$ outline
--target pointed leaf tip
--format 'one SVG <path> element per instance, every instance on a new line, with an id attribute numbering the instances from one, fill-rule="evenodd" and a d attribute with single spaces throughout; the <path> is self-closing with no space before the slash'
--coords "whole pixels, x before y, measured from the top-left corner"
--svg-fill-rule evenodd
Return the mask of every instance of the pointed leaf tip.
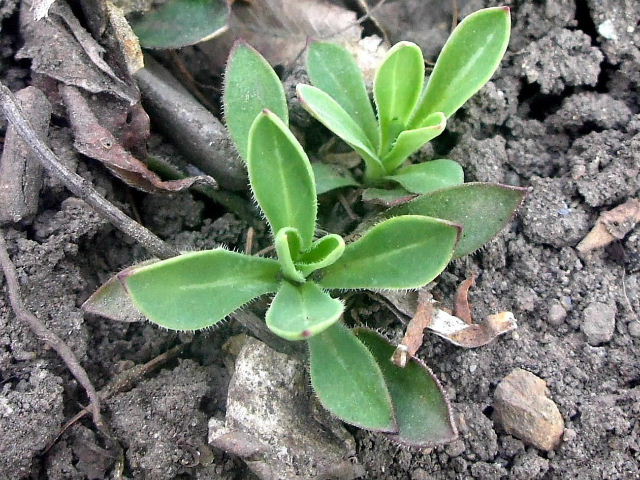
<path id="1" fill-rule="evenodd" d="M 137 268 L 125 278 L 125 282 L 136 308 L 153 322 L 171 330 L 196 330 L 211 326 L 258 296 L 276 291 L 279 284 L 280 267 L 277 261 L 265 258 L 249 256 L 221 249 L 188 253 L 147 266 Z"/>

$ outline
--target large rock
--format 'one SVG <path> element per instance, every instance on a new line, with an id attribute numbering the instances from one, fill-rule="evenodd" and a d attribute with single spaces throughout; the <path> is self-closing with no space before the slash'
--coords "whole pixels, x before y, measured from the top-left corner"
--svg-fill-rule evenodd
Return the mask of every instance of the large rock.
<path id="1" fill-rule="evenodd" d="M 522 369 L 515 369 L 499 383 L 496 389 L 494 403 L 495 419 L 506 432 L 535 447 L 547 451 L 555 449 L 560 443 L 564 430 L 564 424 L 563 419 L 555 403 L 548 396 L 548 390 L 545 381 L 531 373 Z"/>
<path id="2" fill-rule="evenodd" d="M 209 423 L 209 444 L 241 457 L 253 472 L 262 480 L 305 480 L 329 478 L 343 480 L 348 480 L 362 476 L 364 472 L 362 466 L 352 463 L 348 458 L 355 458 L 355 441 L 337 419 L 332 418 L 323 410 L 314 406 L 303 363 L 295 358 L 279 353 L 254 338 L 246 337 L 242 346 L 236 345 L 227 351 L 239 349 L 228 391 L 226 416 L 224 420 L 212 418 Z"/>

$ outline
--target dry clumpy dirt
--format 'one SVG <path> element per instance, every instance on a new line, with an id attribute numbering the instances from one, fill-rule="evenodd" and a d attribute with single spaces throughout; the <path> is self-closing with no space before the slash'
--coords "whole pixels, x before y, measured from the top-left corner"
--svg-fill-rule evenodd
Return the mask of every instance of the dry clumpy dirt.
<path id="1" fill-rule="evenodd" d="M 603 212 L 640 194 L 640 5 L 636 0 L 503 1 L 512 8 L 513 32 L 508 52 L 493 80 L 451 120 L 446 134 L 434 143 L 432 155 L 447 156 L 464 164 L 467 180 L 492 181 L 531 187 L 531 194 L 515 219 L 495 241 L 480 251 L 451 265 L 442 276 L 436 291 L 449 303 L 456 286 L 472 273 L 480 274 L 471 295 L 476 318 L 511 309 L 520 328 L 479 349 L 463 350 L 431 335 L 419 354 L 438 375 L 450 397 L 461 434 L 457 442 L 428 451 L 397 446 L 380 435 L 348 427 L 355 441 L 355 461 L 366 479 L 640 479 L 640 232 L 637 228 L 607 248 L 580 255 L 575 247 Z M 230 375 L 222 345 L 227 338 L 244 330 L 232 321 L 210 332 L 186 335 L 164 331 L 145 323 L 118 323 L 83 314 L 79 306 L 109 275 L 147 256 L 145 250 L 112 228 L 81 201 L 71 197 L 57 181 L 46 178 L 36 218 L 8 229 L 7 239 L 28 308 L 71 346 L 99 390 L 120 372 L 151 359 L 180 342 L 191 342 L 180 356 L 105 403 L 104 415 L 125 451 L 124 479 L 234 479 L 257 478 L 238 457 L 207 446 L 209 418 L 224 419 Z M 68 430 L 46 454 L 41 453 L 87 398 L 53 351 L 47 349 L 13 316 L 4 287 L 0 293 L 0 479 L 109 479 L 114 460 L 88 418 Z M 55 116 L 48 140 L 54 151 L 118 205 L 171 243 L 192 250 L 221 245 L 243 248 L 248 224 L 194 193 L 149 196 L 128 191 L 102 168 L 73 152 L 64 118 Z M 542 451 L 505 432 L 496 420 L 494 395 L 500 380 L 519 367 L 543 379 L 566 424 L 562 443 L 553 451 Z M 0 77 L 15 90 L 30 84 L 29 61 L 12 59 L 21 41 L 17 33 L 16 2 L 1 1 Z M 425 35 L 414 23 L 434 5 L 432 12 L 440 12 L 442 2 L 391 2 L 404 39 L 419 41 L 431 59 L 447 35 Z M 385 308 L 369 303 L 367 321 L 397 341 L 403 328 Z M 497 2 L 474 0 L 459 3 L 462 15 Z M 310 119 L 297 115 L 298 127 L 308 128 Z"/>

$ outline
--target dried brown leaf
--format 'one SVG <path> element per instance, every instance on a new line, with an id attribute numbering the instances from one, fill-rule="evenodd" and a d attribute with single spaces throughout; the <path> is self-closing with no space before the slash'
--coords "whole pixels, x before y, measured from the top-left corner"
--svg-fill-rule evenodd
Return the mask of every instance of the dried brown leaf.
<path id="1" fill-rule="evenodd" d="M 163 181 L 142 162 L 126 151 L 109 130 L 100 125 L 80 91 L 73 86 L 61 86 L 61 92 L 62 98 L 67 108 L 72 129 L 74 133 L 74 146 L 82 154 L 100 161 L 116 176 L 129 185 L 140 190 L 151 193 L 179 191 L 188 188 L 196 183 L 216 186 L 215 180 L 207 176 L 199 176 L 171 181 Z"/>
<path id="2" fill-rule="evenodd" d="M 640 222 L 640 199 L 631 199 L 626 202 L 600 215 L 594 227 L 580 243 L 576 247 L 579 252 L 583 253 L 606 246 L 615 240 L 619 240 L 623 238 L 635 227 L 636 223 Z"/>
<path id="3" fill-rule="evenodd" d="M 463 320 L 444 311 L 437 309 L 432 322 L 429 328 L 432 332 L 444 338 L 455 345 L 466 348 L 474 348 L 486 345 L 492 341 L 498 336 L 513 330 L 518 327 L 515 318 L 511 312 L 503 312 L 493 315 L 489 315 L 485 321 L 481 324 L 469 324 Z"/>
<path id="4" fill-rule="evenodd" d="M 409 322 L 406 328 L 404 337 L 401 343 L 396 349 L 392 357 L 392 361 L 400 368 L 404 368 L 410 358 L 414 356 L 423 343 L 424 330 L 430 326 L 433 318 L 434 310 L 431 293 L 424 289 L 418 293 L 418 305 L 415 314 Z"/>
<path id="5" fill-rule="evenodd" d="M 125 83 L 103 59 L 104 50 L 81 25 L 67 4 L 63 0 L 59 0 L 49 9 L 49 16 L 36 22 L 30 10 L 31 3 L 24 1 L 21 7 L 20 24 L 24 45 L 16 55 L 16 59 L 28 58 L 32 60 L 32 70 L 60 81 L 65 84 L 80 87 L 92 93 L 106 92 L 125 100 L 130 104 L 139 102 L 139 93 L 136 86 Z"/>
<path id="6" fill-rule="evenodd" d="M 475 284 L 477 276 L 474 273 L 472 276 L 461 283 L 456 291 L 454 311 L 456 316 L 462 319 L 469 324 L 474 324 L 468 297 L 468 292 Z"/>
<path id="7" fill-rule="evenodd" d="M 420 327 L 424 324 L 430 331 L 456 345 L 465 348 L 475 348 L 488 344 L 498 336 L 518 328 L 515 318 L 511 312 L 503 312 L 493 315 L 489 315 L 483 323 L 470 323 L 439 308 L 434 308 L 427 319 L 424 315 L 424 295 L 422 291 L 417 294 L 413 292 L 381 292 L 378 293 L 393 305 L 395 309 L 403 314 L 412 316 L 405 337 L 394 354 L 393 362 L 400 367 L 403 357 L 409 358 L 409 347 L 414 348 L 418 341 L 422 342 Z M 413 352 L 417 351 L 418 346 Z"/>

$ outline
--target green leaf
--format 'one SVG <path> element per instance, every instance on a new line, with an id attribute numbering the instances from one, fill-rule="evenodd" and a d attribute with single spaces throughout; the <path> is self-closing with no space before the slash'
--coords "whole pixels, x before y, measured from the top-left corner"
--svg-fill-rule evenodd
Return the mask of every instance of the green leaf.
<path id="1" fill-rule="evenodd" d="M 306 249 L 310 247 L 314 235 L 317 210 L 316 190 L 312 170 L 306 154 L 297 140 L 280 118 L 270 111 L 264 111 L 256 117 L 249 134 L 249 145 L 247 163 L 250 181 L 255 197 L 266 216 L 274 233 L 285 227 L 296 228 L 302 241 L 301 249 Z"/>
<path id="2" fill-rule="evenodd" d="M 267 61 L 254 49 L 245 43 L 236 42 L 231 52 L 226 66 L 223 102 L 225 121 L 230 134 L 242 158 L 246 161 L 248 153 L 249 132 L 251 126 L 258 114 L 267 109 L 275 113 L 284 123 L 288 125 L 288 111 L 284 89 L 277 75 Z"/>
<path id="3" fill-rule="evenodd" d="M 387 152 L 399 133 L 405 129 L 422 91 L 424 79 L 424 61 L 421 49 L 416 44 L 409 42 L 399 42 L 390 49 L 386 57 L 376 74 L 374 85 L 374 96 L 377 107 L 381 138 L 379 151 L 382 156 Z"/>
<path id="4" fill-rule="evenodd" d="M 183 254 L 176 257 L 146 266 L 127 271 L 120 277 L 133 300 L 135 306 L 151 321 L 171 330 L 195 330 L 212 326 L 225 317 L 256 297 L 277 291 L 279 284 L 280 264 L 275 260 L 249 256 L 221 249 L 210 250 Z"/>
<path id="5" fill-rule="evenodd" d="M 356 335 L 372 353 L 382 372 L 389 390 L 395 410 L 399 430 L 397 434 L 390 434 L 389 437 L 395 441 L 415 447 L 432 447 L 453 441 L 457 438 L 457 431 L 452 419 L 452 412 L 443 390 L 436 377 L 424 364 L 412 357 L 404 368 L 397 367 L 390 359 L 396 348 L 379 334 L 368 329 L 360 328 L 355 330 Z"/>
<path id="6" fill-rule="evenodd" d="M 316 41 L 311 44 L 307 52 L 307 69 L 309 77 L 314 86 L 330 95 L 355 121 L 363 130 L 372 146 L 376 149 L 379 141 L 378 134 L 378 125 L 367 91 L 363 75 L 352 54 L 342 46 L 334 43 Z"/>
<path id="7" fill-rule="evenodd" d="M 371 430 L 389 432 L 396 432 L 397 428 L 392 403 L 381 371 L 370 352 L 347 327 L 339 321 L 320 334 L 309 339 L 311 384 L 319 400 L 324 407 L 346 423 Z"/>
<path id="8" fill-rule="evenodd" d="M 320 162 L 315 162 L 311 164 L 314 174 L 316 185 L 317 194 L 319 195 L 335 189 L 350 186 L 356 187 L 360 185 L 347 173 L 341 173 L 331 166 Z"/>
<path id="9" fill-rule="evenodd" d="M 395 205 L 399 202 L 405 202 L 414 198 L 416 195 L 402 188 L 391 189 L 373 188 L 369 188 L 362 191 L 362 201 L 367 203 L 384 206 L 388 208 Z"/>
<path id="10" fill-rule="evenodd" d="M 383 159 L 383 164 L 387 172 L 392 173 L 410 156 L 431 140 L 441 134 L 446 125 L 446 119 L 443 113 L 437 112 L 428 117 L 419 128 L 411 130 L 406 130 L 400 133 L 388 154 Z"/>
<path id="11" fill-rule="evenodd" d="M 360 239 L 348 245 L 342 257 L 322 271 L 323 277 L 319 282 L 324 288 L 351 289 L 365 288 L 370 289 L 399 289 L 416 288 L 426 285 L 441 273 L 451 259 L 460 231 L 458 226 L 442 220 L 416 215 L 410 215 L 392 218 L 376 225 L 365 233 Z"/>
<path id="12" fill-rule="evenodd" d="M 265 316 L 267 326 L 276 334 L 288 340 L 297 340 L 306 339 L 318 334 L 337 322 L 342 314 L 344 306 L 340 300 L 331 298 L 329 294 L 320 289 L 317 284 L 309 281 L 301 285 L 294 285 L 284 280 Z"/>
<path id="13" fill-rule="evenodd" d="M 146 48 L 173 49 L 195 44 L 212 38 L 221 34 L 227 30 L 227 24 L 229 16 L 229 9 L 225 0 L 169 0 L 160 6 L 157 10 L 149 12 L 136 21 L 132 21 L 132 27 L 139 40 L 142 47 Z"/>
<path id="14" fill-rule="evenodd" d="M 461 185 L 440 190 L 424 195 L 398 207 L 393 208 L 386 212 L 384 216 L 404 215 L 408 214 L 432 216 L 462 225 L 463 229 L 462 237 L 455 250 L 454 258 L 458 258 L 473 252 L 481 247 L 495 236 L 507 224 L 522 201 L 527 191 L 526 189 L 504 185 L 485 183 L 467 183 Z"/>
<path id="15" fill-rule="evenodd" d="M 464 181 L 464 175 L 462 167 L 456 161 L 445 159 L 439 159 L 408 166 L 397 171 L 395 175 L 386 178 L 392 180 L 401 185 L 410 192 L 422 194 L 428 193 L 439 189 L 462 184 Z"/>
<path id="16" fill-rule="evenodd" d="M 316 241 L 311 248 L 300 256 L 296 263 L 296 268 L 306 276 L 317 270 L 328 266 L 334 263 L 341 257 L 345 249 L 345 243 L 341 236 L 334 234 L 329 234 Z"/>
<path id="17" fill-rule="evenodd" d="M 279 230 L 275 236 L 274 242 L 279 262 L 281 266 L 283 275 L 289 280 L 293 282 L 303 283 L 306 277 L 298 270 L 294 264 L 294 260 L 299 255 L 301 244 L 301 239 L 297 230 L 291 227 L 284 227 Z"/>
<path id="18" fill-rule="evenodd" d="M 83 303 L 82 310 L 88 313 L 102 316 L 116 321 L 127 322 L 137 322 L 145 319 L 144 317 L 134 305 L 129 294 L 124 287 L 119 277 L 142 266 L 150 265 L 159 261 L 158 259 L 152 259 L 137 264 L 124 270 L 117 275 L 114 275 L 101 286 Z"/>
<path id="19" fill-rule="evenodd" d="M 508 45 L 510 33 L 510 13 L 508 7 L 497 7 L 479 10 L 466 17 L 454 30 L 440 53 L 421 99 L 413 116 L 412 124 L 414 128 L 432 113 L 443 112 L 448 119 L 474 94 L 489 80 L 499 65 Z"/>
<path id="20" fill-rule="evenodd" d="M 368 169 L 375 176 L 382 176 L 384 172 L 382 165 L 375 152 L 371 143 L 362 129 L 348 113 L 332 98 L 326 93 L 315 87 L 308 85 L 298 84 L 297 89 L 298 96 L 304 108 L 316 119 L 359 153 L 364 160 Z"/>

